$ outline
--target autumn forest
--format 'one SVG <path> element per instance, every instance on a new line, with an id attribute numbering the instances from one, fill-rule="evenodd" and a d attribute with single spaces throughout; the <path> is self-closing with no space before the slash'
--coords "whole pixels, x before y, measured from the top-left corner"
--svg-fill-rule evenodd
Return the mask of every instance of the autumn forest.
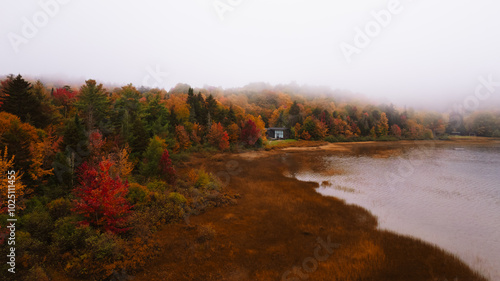
<path id="1" fill-rule="evenodd" d="M 420 111 L 401 105 L 367 103 L 325 88 L 300 86 L 294 84 L 273 86 L 262 84 L 251 84 L 241 88 L 227 89 L 208 87 L 194 89 L 184 83 L 168 90 L 129 86 L 111 88 L 90 79 L 78 86 L 36 81 L 11 74 L 0 81 L 0 169 L 5 177 L 1 178 L 0 198 L 15 198 L 15 215 L 20 226 L 15 231 L 15 271 L 28 280 L 50 280 L 51 271 L 58 271 L 71 278 L 106 279 L 126 268 L 128 272 L 139 271 L 156 252 L 154 233 L 172 223 L 181 221 L 215 207 L 236 204 L 237 195 L 224 192 L 224 183 L 218 176 L 202 168 L 191 168 L 183 163 L 193 154 L 204 155 L 227 154 L 258 150 L 272 150 L 279 141 L 269 138 L 265 129 L 272 127 L 287 128 L 291 138 L 280 142 L 344 142 L 422 140 L 445 140 L 455 135 L 469 136 L 500 137 L 500 112 L 478 111 L 469 113 Z M 0 248 L 8 254 L 10 231 L 7 222 L 12 210 L 7 200 L 2 200 L 0 210 Z M 2 263 L 2 271 L 6 272 L 10 265 Z M 9 187 L 15 184 L 15 193 L 11 193 Z"/>

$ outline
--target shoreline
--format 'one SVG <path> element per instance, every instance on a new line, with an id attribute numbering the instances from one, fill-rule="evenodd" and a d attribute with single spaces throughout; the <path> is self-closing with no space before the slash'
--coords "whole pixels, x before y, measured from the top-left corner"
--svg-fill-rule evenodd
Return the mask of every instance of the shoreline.
<path id="1" fill-rule="evenodd" d="M 156 234 L 162 239 L 162 253 L 136 275 L 136 280 L 282 280 L 283 273 L 300 266 L 304 259 L 311 257 L 317 244 L 317 239 L 331 237 L 333 243 L 339 244 L 339 248 L 332 252 L 331 258 L 319 263 L 317 269 L 309 274 L 311 280 L 330 280 L 334 277 L 341 280 L 453 280 L 457 277 L 461 280 L 486 280 L 459 259 L 436 246 L 418 239 L 379 229 L 376 217 L 364 208 L 347 204 L 337 198 L 323 196 L 316 191 L 318 184 L 285 177 L 283 173 L 309 165 L 312 170 L 320 169 L 311 156 L 327 153 L 354 153 L 359 143 L 337 143 L 308 147 L 275 149 L 268 151 L 254 151 L 213 157 L 209 159 L 200 158 L 192 159 L 189 166 L 203 165 L 216 174 L 226 170 L 227 165 L 237 165 L 239 173 L 230 176 L 227 192 L 241 195 L 237 205 L 211 209 L 205 213 L 191 218 L 191 224 L 179 223 L 168 226 Z M 402 145 L 415 145 L 414 141 L 360 143 L 376 151 L 387 156 L 387 149 L 376 150 L 381 146 Z M 496 145 L 500 144 L 499 140 L 481 142 L 459 141 L 439 141 L 439 143 L 473 145 L 488 143 Z M 200 242 L 198 237 L 208 224 L 214 235 L 208 241 Z M 291 154 L 297 161 L 288 161 Z"/>
<path id="2" fill-rule="evenodd" d="M 269 150 L 259 150 L 234 153 L 231 155 L 237 155 L 243 158 L 250 159 L 254 159 L 278 154 L 282 151 L 294 153 L 296 152 L 315 151 L 324 150 L 322 151 L 352 154 L 356 154 L 360 151 L 355 149 L 362 146 L 366 148 L 380 148 L 380 150 L 371 153 L 377 157 L 389 157 L 392 150 L 387 147 L 394 146 L 416 146 L 428 144 L 436 145 L 440 146 L 445 145 L 465 145 L 469 146 L 474 145 L 500 145 L 500 139 L 496 138 L 474 137 L 467 137 L 465 138 L 454 138 L 447 140 L 409 140 L 387 141 L 346 142 L 339 142 L 333 143 L 318 141 L 298 141 L 287 146 L 275 147 Z"/>
<path id="3" fill-rule="evenodd" d="M 379 230 L 386 230 L 425 241 L 458 256 L 470 266 L 490 276 L 490 280 L 498 280 L 498 251 L 486 249 L 496 249 L 498 244 L 484 244 L 483 239 L 494 239 L 494 218 L 487 221 L 470 218 L 474 217 L 483 218 L 498 213 L 498 208 L 486 201 L 478 200 L 469 187 L 479 179 L 473 180 L 466 185 L 460 184 L 463 180 L 451 184 L 439 179 L 439 175 L 446 174 L 446 170 L 436 174 L 429 170 L 422 172 L 434 180 L 428 181 L 412 177 L 391 186 L 391 182 L 383 179 L 387 167 L 396 167 L 398 161 L 408 161 L 408 153 L 412 153 L 413 149 L 403 149 L 405 155 L 400 158 L 398 149 L 380 152 L 375 150 L 372 155 L 351 155 L 327 154 L 322 171 L 314 171 L 314 165 L 289 176 L 305 182 L 314 182 L 318 184 L 317 192 L 324 196 L 337 198 L 351 204 L 364 208 L 375 215 L 379 224 Z M 462 155 L 462 152 L 454 152 L 453 148 L 470 152 L 468 145 L 476 147 L 500 147 L 500 142 L 490 142 L 486 145 L 475 143 L 446 143 L 428 147 L 440 155 Z M 446 210 L 455 210 L 455 219 L 447 216 Z M 417 156 L 412 166 L 423 168 Z M 338 169 L 345 165 L 349 168 L 344 171 Z M 393 157 L 393 159 L 377 160 L 377 158 Z M 483 208 L 472 208 L 480 203 Z M 423 151 L 419 154 L 430 156 Z M 453 228 L 457 233 L 448 231 Z M 470 240 L 472 236 L 478 239 Z M 439 169 L 440 165 L 432 169 Z M 372 169 L 370 165 L 376 165 Z M 415 198 L 409 200 L 404 198 Z"/>

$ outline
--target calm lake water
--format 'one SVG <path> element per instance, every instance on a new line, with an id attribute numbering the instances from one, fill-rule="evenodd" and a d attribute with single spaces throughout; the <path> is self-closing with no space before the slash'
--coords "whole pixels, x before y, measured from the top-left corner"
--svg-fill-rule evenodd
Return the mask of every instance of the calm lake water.
<path id="1" fill-rule="evenodd" d="M 492 280 L 500 280 L 500 147 L 459 146 L 435 147 L 414 147 L 405 149 L 401 155 L 384 158 L 376 158 L 369 156 L 345 156 L 323 157 L 325 169 L 332 168 L 343 171 L 340 175 L 324 176 L 308 172 L 299 172 L 294 175 L 298 180 L 319 182 L 318 193 L 343 199 L 348 203 L 362 206 L 378 217 L 379 227 L 403 234 L 413 236 L 434 244 L 458 256 L 473 268 Z"/>

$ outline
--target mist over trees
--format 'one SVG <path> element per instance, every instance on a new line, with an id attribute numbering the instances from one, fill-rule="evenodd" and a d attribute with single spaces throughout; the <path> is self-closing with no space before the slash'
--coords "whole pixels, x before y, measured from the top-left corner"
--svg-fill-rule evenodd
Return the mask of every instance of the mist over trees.
<path id="1" fill-rule="evenodd" d="M 500 137 L 500 111 L 477 111 L 465 115 L 459 112 L 443 113 L 400 108 L 390 104 L 378 104 L 322 87 L 302 87 L 295 84 L 272 86 L 262 83 L 251 84 L 241 88 L 225 89 L 210 87 L 195 89 L 185 84 L 179 84 L 171 90 L 136 88 L 131 84 L 110 89 L 90 79 L 78 87 L 66 85 L 48 87 L 40 81 L 30 81 L 19 75 L 11 75 L 0 81 L 0 168 L 4 174 L 14 169 L 18 188 L 17 204 L 24 227 L 18 233 L 23 238 L 17 255 L 24 261 L 19 270 L 29 271 L 34 280 L 44 275 L 41 262 L 48 260 L 73 277 L 105 279 L 121 268 L 139 268 L 152 253 L 154 242 L 151 235 L 160 224 L 177 221 L 212 206 L 231 203 L 231 197 L 222 193 L 222 184 L 218 178 L 202 170 L 191 170 L 180 174 L 176 168 L 190 153 L 236 152 L 240 150 L 258 149 L 269 145 L 266 128 L 277 127 L 289 129 L 291 138 L 309 141 L 352 141 L 447 138 L 449 134 Z M 3 218 L 0 222 L 0 247 L 7 247 L 3 238 L 7 232 Z M 9 182 L 1 181 L 0 194 L 6 195 Z M 2 204 L 0 217 L 8 217 L 7 208 Z"/>

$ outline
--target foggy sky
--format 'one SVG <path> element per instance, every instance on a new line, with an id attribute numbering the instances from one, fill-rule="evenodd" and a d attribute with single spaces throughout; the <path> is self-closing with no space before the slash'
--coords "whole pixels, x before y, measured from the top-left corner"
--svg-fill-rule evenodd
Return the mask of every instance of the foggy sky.
<path id="1" fill-rule="evenodd" d="M 71 0 L 13 1 L 0 0 L 0 75 L 15 73 L 35 77 L 58 76 L 83 82 L 90 77 L 100 82 L 164 87 L 168 90 L 180 82 L 196 87 L 208 86 L 237 87 L 253 82 L 267 82 L 273 84 L 296 82 L 300 84 L 329 86 L 333 89 L 345 89 L 371 97 L 381 97 L 399 104 L 444 104 L 454 100 L 460 102 L 474 91 L 478 84 L 478 77 L 492 75 L 494 81 L 500 81 L 500 16 L 500 2 L 492 0 L 467 1 L 453 0 L 399 0 L 318 1 L 308 0 L 225 0 L 121 1 Z M 349 63 L 341 48 L 342 44 L 356 47 L 357 28 L 365 31 L 368 24 L 372 28 L 370 43 L 351 55 Z M 382 17 L 377 31 L 375 14 L 391 13 L 391 19 Z M 214 5 L 231 9 L 217 11 Z M 495 95 L 500 96 L 500 86 Z"/>

